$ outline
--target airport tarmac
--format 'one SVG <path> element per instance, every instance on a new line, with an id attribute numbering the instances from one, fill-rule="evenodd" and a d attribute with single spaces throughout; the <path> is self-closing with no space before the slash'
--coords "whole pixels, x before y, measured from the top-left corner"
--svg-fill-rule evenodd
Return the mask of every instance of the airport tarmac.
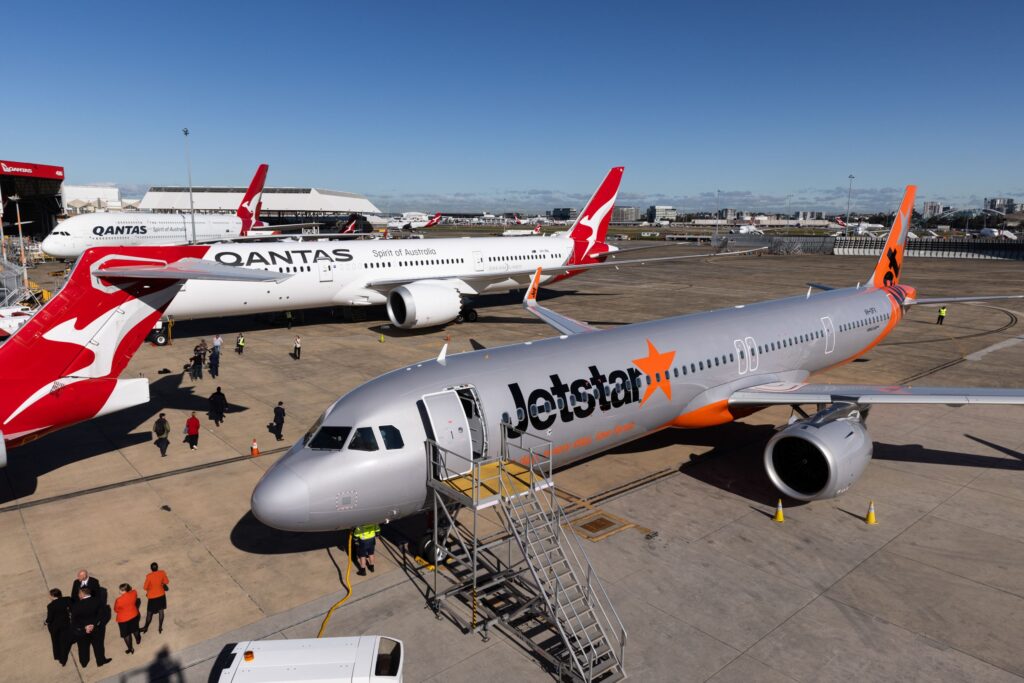
<path id="1" fill-rule="evenodd" d="M 787 507 L 784 525 L 770 521 L 776 498 L 760 463 L 763 446 L 789 409 L 772 408 L 737 423 L 707 430 L 663 432 L 556 474 L 558 488 L 633 526 L 585 546 L 627 628 L 626 671 L 636 681 L 1020 680 L 1024 671 L 1024 413 L 1018 406 L 878 406 L 868 420 L 876 455 L 861 479 L 841 498 Z M 385 330 L 379 308 L 364 322 L 333 321 L 327 312 L 306 312 L 292 331 L 242 318 L 177 324 L 173 346 L 141 348 L 125 376 L 147 376 L 153 384 L 150 404 L 78 425 L 13 451 L 0 481 L 0 607 L 0 661 L 5 681 L 146 681 L 179 671 L 186 681 L 203 681 L 224 644 L 252 638 L 314 636 L 328 607 L 341 596 L 339 577 L 346 564 L 340 534 L 293 534 L 267 529 L 249 514 L 249 495 L 260 476 L 337 396 L 386 370 L 435 357 L 449 334 L 449 353 L 469 351 L 471 340 L 490 346 L 551 336 L 552 331 L 520 309 L 514 296 L 480 308 L 480 322 L 428 332 Z M 869 257 L 766 256 L 689 261 L 586 274 L 548 289 L 547 306 L 602 327 L 804 293 L 807 281 L 846 285 L 867 279 L 874 262 Z M 921 307 L 865 358 L 820 376 L 820 381 L 1024 387 L 1024 303 L 951 305 L 945 326 L 935 326 L 935 309 Z M 388 634 L 406 641 L 406 681 L 550 680 L 534 660 L 498 632 L 487 643 L 435 618 L 406 572 L 396 544 L 379 544 L 377 573 L 354 579 L 354 596 L 333 615 L 326 635 Z M 140 587 L 151 561 L 158 561 L 170 576 L 166 631 L 151 629 L 134 656 L 126 655 L 112 623 L 105 640 L 110 663 L 101 669 L 52 662 L 44 622 L 47 588 L 68 589 L 78 568 L 87 567 L 113 594 L 121 581 Z M 1024 285 L 1020 262 L 907 259 L 904 281 L 925 296 L 1013 292 Z M 197 452 L 174 440 L 167 458 L 160 458 L 149 431 L 157 412 L 166 411 L 178 435 L 190 410 L 197 410 L 204 425 Z M 192 382 L 180 372 L 195 343 L 218 332 L 225 337 L 220 379 Z M 206 398 L 219 384 L 233 407 L 221 428 L 205 419 Z M 276 444 L 265 428 L 278 399 L 287 405 L 286 443 Z M 236 332 L 246 331 L 245 356 L 231 352 Z M 875 501 L 879 525 L 862 522 L 869 499 Z M 303 336 L 302 360 L 289 358 L 295 333 Z M 248 457 L 254 436 L 264 454 Z"/>

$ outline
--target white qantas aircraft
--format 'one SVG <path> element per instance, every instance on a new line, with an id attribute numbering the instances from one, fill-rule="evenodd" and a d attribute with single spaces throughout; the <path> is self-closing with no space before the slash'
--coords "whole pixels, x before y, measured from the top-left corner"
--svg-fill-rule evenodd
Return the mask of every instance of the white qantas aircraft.
<path id="1" fill-rule="evenodd" d="M 989 238 L 998 238 L 1012 240 L 1018 240 L 1017 235 L 1010 231 L 996 228 L 983 228 L 978 233 L 980 237 Z"/>
<path id="2" fill-rule="evenodd" d="M 208 245 L 203 259 L 227 265 L 251 267 L 294 276 L 286 282 L 270 286 L 228 282 L 211 286 L 198 281 L 189 283 L 167 309 L 167 316 L 176 319 L 201 318 L 333 306 L 386 305 L 390 319 L 398 328 L 411 329 L 475 320 L 478 314 L 465 301 L 477 295 L 526 288 L 536 268 L 544 267 L 546 283 L 567 278 L 589 269 L 704 256 L 673 256 L 604 262 L 617 248 L 606 243 L 607 230 L 624 168 L 613 168 L 571 228 L 559 235 L 508 239 L 497 237 L 431 239 L 423 242 L 325 239 L 319 241 L 264 243 L 228 243 Z"/>
<path id="3" fill-rule="evenodd" d="M 438 212 L 431 216 L 421 212 L 406 212 L 399 217 L 389 222 L 386 227 L 390 230 L 407 230 L 427 228 L 437 225 L 442 220 L 442 214 Z"/>
<path id="4" fill-rule="evenodd" d="M 127 246 L 187 244 L 192 240 L 192 224 L 190 214 L 167 214 L 143 212 L 97 212 L 70 217 L 59 224 L 43 241 L 41 246 L 45 253 L 58 258 L 78 258 L 87 248 L 99 246 Z M 260 201 L 268 169 L 268 164 L 260 164 L 234 216 L 219 214 L 195 214 L 195 241 L 200 242 L 246 237 L 251 230 L 278 229 L 262 223 L 259 219 Z"/>
<path id="5" fill-rule="evenodd" d="M 506 229 L 502 234 L 503 237 L 513 237 L 534 236 L 541 235 L 541 227 L 538 223 L 533 229 Z"/>

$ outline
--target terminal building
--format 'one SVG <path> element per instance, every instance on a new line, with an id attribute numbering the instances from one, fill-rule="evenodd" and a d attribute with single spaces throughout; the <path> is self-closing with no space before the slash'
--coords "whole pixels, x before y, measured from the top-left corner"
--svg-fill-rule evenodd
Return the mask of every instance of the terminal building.
<path id="1" fill-rule="evenodd" d="M 267 187 L 263 189 L 260 217 L 269 223 L 307 222 L 311 219 L 330 223 L 345 219 L 352 214 L 372 215 L 380 214 L 380 210 L 365 196 L 349 192 L 312 188 Z M 242 200 L 247 188 L 243 187 L 194 187 L 191 193 L 196 213 L 227 213 L 234 214 Z M 187 187 L 150 187 L 139 204 L 139 210 L 162 213 L 190 212 L 189 191 Z"/>

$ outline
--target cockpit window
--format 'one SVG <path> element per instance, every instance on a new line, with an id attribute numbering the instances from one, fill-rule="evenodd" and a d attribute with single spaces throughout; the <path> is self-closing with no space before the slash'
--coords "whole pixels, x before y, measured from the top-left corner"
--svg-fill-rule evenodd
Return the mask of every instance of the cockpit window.
<path id="1" fill-rule="evenodd" d="M 389 450 L 400 449 L 404 447 L 404 442 L 400 431 L 395 427 L 391 425 L 382 425 L 380 428 L 381 435 L 385 446 Z"/>
<path id="2" fill-rule="evenodd" d="M 367 427 L 357 428 L 348 447 L 351 450 L 370 451 L 374 451 L 378 450 L 378 444 L 372 428 Z"/>
<path id="3" fill-rule="evenodd" d="M 343 426 L 322 426 L 307 444 L 309 448 L 319 450 L 327 450 L 338 451 L 342 450 L 347 439 L 352 430 L 351 427 Z"/>
<path id="4" fill-rule="evenodd" d="M 310 441 L 322 424 L 326 417 L 326 413 L 324 413 L 316 420 L 312 426 L 308 429 L 303 438 L 303 444 L 308 445 Z"/>

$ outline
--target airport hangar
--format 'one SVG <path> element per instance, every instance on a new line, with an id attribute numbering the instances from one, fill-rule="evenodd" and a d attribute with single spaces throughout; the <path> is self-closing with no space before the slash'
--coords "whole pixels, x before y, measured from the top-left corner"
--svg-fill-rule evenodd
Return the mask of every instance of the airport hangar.
<path id="1" fill-rule="evenodd" d="M 16 204 L 8 199 L 13 196 L 19 196 L 20 215 L 25 235 L 44 235 L 49 233 L 56 224 L 57 217 L 63 213 L 61 201 L 61 188 L 64 178 L 64 167 L 46 164 L 0 160 L 0 194 L 3 198 L 2 223 L 15 223 L 17 215 Z"/>
<path id="2" fill-rule="evenodd" d="M 353 214 L 377 216 L 382 212 L 366 197 L 356 193 L 315 188 L 265 187 L 262 194 L 260 215 L 261 219 L 270 224 L 279 224 L 316 221 L 328 225 L 347 220 Z M 192 192 L 193 209 L 199 213 L 235 213 L 246 191 L 245 187 L 193 187 Z M 149 188 L 139 205 L 139 210 L 161 213 L 186 213 L 190 211 L 189 189 L 185 187 L 168 187 L 163 186 Z"/>

